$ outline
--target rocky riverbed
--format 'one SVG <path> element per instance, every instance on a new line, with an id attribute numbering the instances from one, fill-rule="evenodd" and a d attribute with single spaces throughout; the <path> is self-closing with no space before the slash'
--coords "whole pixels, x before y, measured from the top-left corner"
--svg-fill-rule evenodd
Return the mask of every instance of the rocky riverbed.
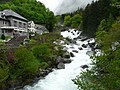
<path id="1" fill-rule="evenodd" d="M 81 33 L 82 32 L 74 29 L 69 29 L 71 30 L 61 32 L 61 35 L 65 38 L 64 40 L 59 42 L 62 46 L 64 46 L 63 50 L 67 50 L 67 53 L 65 53 L 64 57 L 58 56 L 56 59 L 56 65 L 57 69 L 52 69 L 53 71 L 47 75 L 44 79 L 40 79 L 38 82 L 33 84 L 32 86 L 28 85 L 23 88 L 23 90 L 77 90 L 77 86 L 72 82 L 72 78 L 73 80 L 78 74 L 84 70 L 85 70 L 91 67 L 91 62 L 90 55 L 91 57 L 94 53 L 95 55 L 95 40 L 92 38 L 88 39 L 90 38 L 80 36 Z"/>

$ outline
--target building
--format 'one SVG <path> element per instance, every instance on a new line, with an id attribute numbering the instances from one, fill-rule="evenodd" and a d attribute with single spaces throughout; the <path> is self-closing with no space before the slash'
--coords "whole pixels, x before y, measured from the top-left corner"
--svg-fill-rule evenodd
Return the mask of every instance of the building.
<path id="1" fill-rule="evenodd" d="M 11 10 L 3 10 L 5 11 L 1 11 L 0 14 L 0 35 L 5 34 L 3 35 L 8 35 L 12 36 L 17 33 L 20 34 L 25 34 L 27 32 L 28 28 L 28 20 L 20 15 Z"/>
<path id="2" fill-rule="evenodd" d="M 11 10 L 7 9 L 8 10 L 4 10 L 0 12 L 0 37 L 3 33 L 5 36 L 13 36 L 17 34 L 22 35 L 30 35 L 27 33 L 35 33 L 42 34 L 44 32 L 48 32 L 46 28 L 45 27 L 45 26 L 40 25 L 36 24 L 32 21 L 29 21 L 25 18 L 15 12 Z"/>
<path id="3" fill-rule="evenodd" d="M 33 21 L 29 21 L 28 24 L 28 29 L 29 33 L 35 33 L 36 31 L 35 27 L 35 23 Z"/>
<path id="4" fill-rule="evenodd" d="M 35 24 L 36 33 L 40 34 L 41 35 L 43 33 L 48 33 L 48 31 L 45 26 L 37 24 Z"/>
<path id="5" fill-rule="evenodd" d="M 41 35 L 43 33 L 48 33 L 48 31 L 45 26 L 37 24 L 36 25 L 33 21 L 29 21 L 28 24 L 28 30 L 30 34 L 36 33 Z"/>

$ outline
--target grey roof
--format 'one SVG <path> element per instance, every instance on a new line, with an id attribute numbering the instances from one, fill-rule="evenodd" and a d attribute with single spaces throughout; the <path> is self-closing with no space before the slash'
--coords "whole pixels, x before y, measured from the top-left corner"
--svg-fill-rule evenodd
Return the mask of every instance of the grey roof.
<path id="1" fill-rule="evenodd" d="M 42 25 L 36 24 L 35 23 L 35 28 L 39 30 L 40 29 L 45 30 L 43 31 L 47 31 L 46 27 Z"/>
<path id="2" fill-rule="evenodd" d="M 28 21 L 28 20 L 15 12 L 11 10 L 8 9 L 0 12 L 5 14 L 5 16 L 11 16 L 16 17 L 20 19 Z M 0 16 L 1 18 L 1 14 Z"/>

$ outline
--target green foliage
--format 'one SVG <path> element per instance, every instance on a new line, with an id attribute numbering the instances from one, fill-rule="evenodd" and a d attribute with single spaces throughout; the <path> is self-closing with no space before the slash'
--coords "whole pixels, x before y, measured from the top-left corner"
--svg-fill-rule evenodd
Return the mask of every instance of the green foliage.
<path id="1" fill-rule="evenodd" d="M 0 88 L 4 87 L 4 85 L 9 76 L 9 68 L 8 63 L 7 65 L 5 61 L 0 61 Z"/>
<path id="2" fill-rule="evenodd" d="M 73 80 L 74 84 L 78 85 L 78 89 L 81 90 L 81 89 L 84 90 L 108 90 L 104 88 L 105 87 L 100 84 L 102 83 L 99 83 L 99 80 L 101 80 L 97 78 L 97 74 L 96 76 L 93 71 L 86 71 L 88 72 L 83 72 L 82 71 L 81 76 L 78 76 L 74 79 Z"/>
<path id="3" fill-rule="evenodd" d="M 82 21 L 82 16 L 78 15 L 80 14 L 75 14 L 71 19 L 71 24 L 72 22 L 71 27 L 75 28 L 76 27 L 80 27 L 80 25 Z"/>
<path id="4" fill-rule="evenodd" d="M 119 90 L 120 88 L 120 56 L 120 46 L 119 42 L 120 38 L 120 19 L 113 21 L 112 18 L 108 18 L 108 19 L 102 21 L 98 29 L 98 31 L 96 35 L 98 45 L 102 46 L 101 47 L 102 53 L 100 56 L 94 56 L 93 59 L 93 65 L 94 65 L 91 70 L 87 70 L 86 72 L 81 73 L 81 75 L 76 77 L 77 78 L 73 80 L 76 85 L 78 85 L 79 90 L 83 89 L 84 90 Z"/>
<path id="5" fill-rule="evenodd" d="M 1 36 L 2 41 L 3 40 L 5 40 L 5 35 L 3 33 Z"/>
<path id="6" fill-rule="evenodd" d="M 43 44 L 42 45 L 34 46 L 32 49 L 32 51 L 35 57 L 41 61 L 46 61 L 51 60 L 51 56 L 52 54 L 50 50 L 47 45 Z"/>
<path id="7" fill-rule="evenodd" d="M 35 0 L 12 0 L 9 2 L 7 2 L 3 4 L 0 4 L 0 10 L 8 9 L 12 9 L 14 11 L 18 13 L 24 17 L 31 21 L 32 19 L 35 23 L 40 24 L 42 24 L 46 26 L 47 27 L 49 31 L 53 31 L 54 24 L 56 23 L 56 18 L 54 16 L 53 12 L 52 12 L 48 9 L 46 9 L 44 5 L 40 2 Z"/>
<path id="8" fill-rule="evenodd" d="M 33 75 L 37 72 L 39 67 L 39 63 L 36 59 L 31 52 L 26 49 L 22 48 L 21 48 L 19 49 L 15 52 L 15 56 L 16 55 L 14 66 L 12 68 L 12 73 L 11 78 L 14 79 L 18 78 L 19 76 L 24 75 L 26 76 L 31 74 L 32 75 Z"/>
<path id="9" fill-rule="evenodd" d="M 87 5 L 87 6 L 84 11 L 83 14 L 83 29 L 86 34 L 93 37 L 94 35 L 95 37 L 95 33 L 99 25 L 102 20 L 108 18 L 110 13 L 110 0 L 99 0 L 95 2 L 91 2 L 93 3 L 91 5 Z"/>
<path id="10" fill-rule="evenodd" d="M 42 62 L 41 61 L 40 66 L 42 69 L 46 69 L 50 67 L 49 66 L 48 63 L 44 62 Z"/>
<path id="11" fill-rule="evenodd" d="M 66 26 L 70 26 L 71 24 L 71 19 L 70 15 L 66 16 L 65 15 L 64 24 Z"/>
<path id="12" fill-rule="evenodd" d="M 75 15 L 71 17 L 70 15 L 65 16 L 64 23 L 64 25 L 69 27 L 76 28 L 80 28 L 82 21 L 82 16 L 79 14 L 75 14 Z"/>

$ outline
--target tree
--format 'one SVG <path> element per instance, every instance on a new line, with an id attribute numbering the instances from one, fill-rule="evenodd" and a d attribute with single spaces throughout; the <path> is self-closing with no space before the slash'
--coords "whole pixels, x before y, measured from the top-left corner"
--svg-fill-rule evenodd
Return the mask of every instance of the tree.
<path id="1" fill-rule="evenodd" d="M 71 27 L 71 19 L 70 15 L 66 16 L 65 15 L 64 24 L 64 25 L 69 27 L 70 25 Z"/>
<path id="2" fill-rule="evenodd" d="M 76 79 L 73 80 L 76 85 L 78 85 L 79 90 L 83 89 L 84 90 L 119 90 L 120 88 L 120 70 L 120 38 L 120 19 L 117 20 L 112 22 L 111 24 L 110 20 L 111 22 L 110 17 L 109 19 L 105 19 L 108 21 L 103 20 L 100 25 L 99 28 L 99 30 L 96 36 L 97 37 L 97 41 L 100 43 L 97 45 L 101 45 L 101 55 L 97 56 L 97 55 L 93 57 L 93 65 L 94 65 L 91 70 L 87 70 L 87 71 L 81 73 L 81 75 L 77 76 Z"/>
<path id="3" fill-rule="evenodd" d="M 75 14 L 71 19 L 71 23 L 72 23 L 71 27 L 76 28 L 76 27 L 80 27 L 80 26 L 82 22 L 82 16 L 79 14 Z"/>
<path id="4" fill-rule="evenodd" d="M 94 3 L 93 1 L 91 5 L 87 5 L 87 7 L 85 9 L 83 13 L 83 27 L 84 33 L 85 33 L 89 36 L 90 36 L 94 37 L 95 35 L 95 33 L 99 25 L 102 20 L 108 18 L 110 13 L 110 9 L 109 11 L 110 7 L 110 0 L 100 0 L 95 2 Z"/>

